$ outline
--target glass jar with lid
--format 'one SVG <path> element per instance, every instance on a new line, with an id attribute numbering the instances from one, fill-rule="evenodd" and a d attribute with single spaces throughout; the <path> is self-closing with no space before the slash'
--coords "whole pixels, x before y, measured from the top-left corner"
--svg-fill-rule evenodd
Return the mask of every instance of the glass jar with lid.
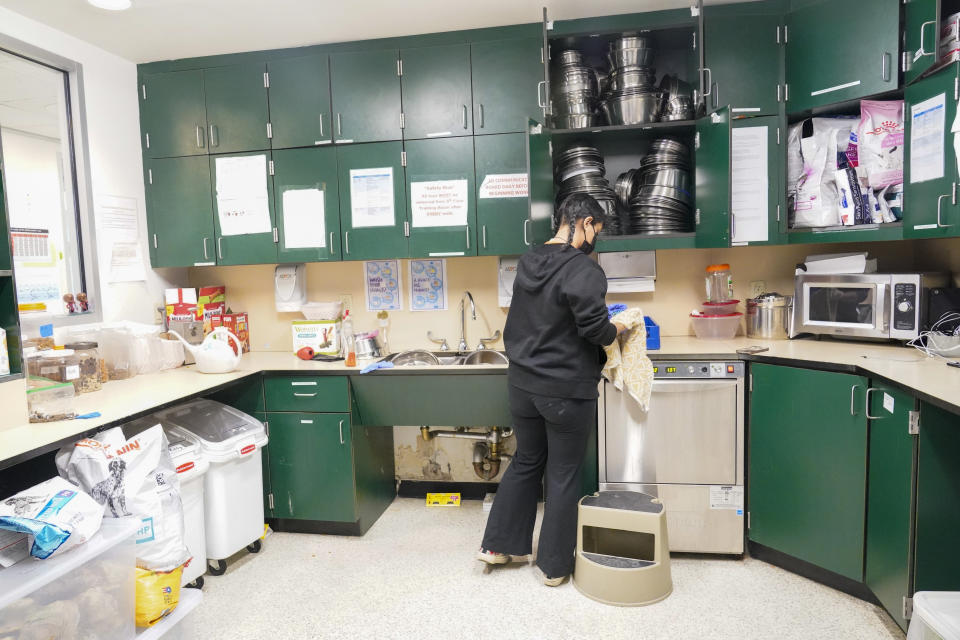
<path id="1" fill-rule="evenodd" d="M 733 281 L 729 264 L 715 264 L 707 267 L 706 272 L 706 286 L 707 302 L 714 303 L 726 302 L 733 299 Z"/>
<path id="2" fill-rule="evenodd" d="M 85 393 L 99 390 L 102 386 L 101 365 L 102 360 L 97 342 L 88 341 L 70 343 L 65 345 L 66 349 L 73 350 L 78 359 L 79 369 L 79 377 L 71 381 L 77 393 Z"/>

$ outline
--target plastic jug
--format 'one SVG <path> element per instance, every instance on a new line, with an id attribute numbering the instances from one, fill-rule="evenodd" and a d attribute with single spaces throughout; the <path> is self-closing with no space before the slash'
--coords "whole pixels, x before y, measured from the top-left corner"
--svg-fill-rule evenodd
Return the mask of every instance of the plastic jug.
<path id="1" fill-rule="evenodd" d="M 226 336 L 233 339 L 236 345 L 241 345 L 239 338 L 226 328 L 221 326 L 213 330 L 200 345 L 192 345 L 175 331 L 170 329 L 169 333 L 177 337 L 183 344 L 185 349 L 192 353 L 196 361 L 197 371 L 214 374 L 232 372 L 239 364 L 242 356 L 237 353 L 227 340 L 218 338 L 218 335 Z"/>

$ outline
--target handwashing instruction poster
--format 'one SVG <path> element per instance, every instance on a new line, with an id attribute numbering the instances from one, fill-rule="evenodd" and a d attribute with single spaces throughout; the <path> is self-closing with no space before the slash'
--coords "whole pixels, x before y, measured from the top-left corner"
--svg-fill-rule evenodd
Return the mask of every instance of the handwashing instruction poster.
<path id="1" fill-rule="evenodd" d="M 364 266 L 365 272 L 365 283 L 367 307 L 367 311 L 395 311 L 402 310 L 402 305 L 399 264 L 397 260 L 382 260 L 378 261 L 366 261 Z"/>
<path id="2" fill-rule="evenodd" d="M 439 311 L 448 309 L 446 261 L 442 259 L 428 259 L 426 260 L 413 260 L 409 261 L 410 279 L 410 302 L 412 311 Z"/>

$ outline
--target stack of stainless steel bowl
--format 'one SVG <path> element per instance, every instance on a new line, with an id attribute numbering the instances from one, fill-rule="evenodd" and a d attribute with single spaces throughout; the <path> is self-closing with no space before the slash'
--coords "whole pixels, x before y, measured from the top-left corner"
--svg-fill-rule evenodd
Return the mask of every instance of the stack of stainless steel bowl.
<path id="1" fill-rule="evenodd" d="M 610 71 L 605 83 L 601 105 L 609 125 L 641 124 L 659 121 L 662 104 L 662 93 L 655 85 L 656 80 L 655 71 L 651 65 L 654 53 L 649 38 L 642 36 L 632 36 L 615 39 L 609 44 L 608 56 Z"/>
<path id="2" fill-rule="evenodd" d="M 602 156 L 596 148 L 585 146 L 573 146 L 560 153 L 556 158 L 555 171 L 556 182 L 559 186 L 557 193 L 557 204 L 561 203 L 567 196 L 576 193 L 584 193 L 593 197 L 606 211 L 609 221 L 603 228 L 602 235 L 620 235 L 622 231 L 622 222 L 618 211 L 616 194 L 605 177 L 605 168 Z"/>
<path id="3" fill-rule="evenodd" d="M 691 231 L 693 198 L 691 193 L 690 156 L 688 147 L 680 141 L 670 138 L 662 138 L 653 141 L 648 155 L 644 157 L 639 168 L 639 181 L 633 178 L 634 189 L 630 198 L 628 220 L 631 233 L 656 235 Z"/>
<path id="4" fill-rule="evenodd" d="M 551 98 L 553 110 L 553 128 L 566 129 L 587 128 L 596 124 L 596 105 L 598 94 L 598 81 L 595 71 L 584 63 L 581 52 L 575 50 L 566 50 L 561 52 L 551 68 Z"/>
<path id="5" fill-rule="evenodd" d="M 661 121 L 669 121 L 688 120 L 694 118 L 694 105 L 692 91 L 690 85 L 674 75 L 666 75 L 661 80 L 660 87 L 663 97 L 663 106 L 661 112 Z"/>

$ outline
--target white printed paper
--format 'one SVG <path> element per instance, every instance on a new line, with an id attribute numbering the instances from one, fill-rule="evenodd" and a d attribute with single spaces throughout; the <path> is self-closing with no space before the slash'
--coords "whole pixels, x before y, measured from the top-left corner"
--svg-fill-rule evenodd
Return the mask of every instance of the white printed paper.
<path id="1" fill-rule="evenodd" d="M 272 232 L 269 207 L 269 197 L 267 183 L 267 161 L 265 153 L 247 156 L 217 157 L 216 162 L 216 193 L 218 216 L 221 236 L 245 235 Z"/>
<path id="2" fill-rule="evenodd" d="M 884 391 L 883 398 L 883 408 L 888 412 L 892 414 L 894 413 L 895 405 L 895 401 L 894 397 Z"/>
<path id="3" fill-rule="evenodd" d="M 383 168 L 350 169 L 351 228 L 391 227 L 395 225 L 395 212 L 393 174 L 392 166 Z"/>
<path id="4" fill-rule="evenodd" d="M 479 190 L 478 197 L 482 199 L 497 198 L 525 198 L 529 196 L 528 177 L 526 173 L 515 173 L 513 174 L 489 174 L 484 177 Z"/>
<path id="5" fill-rule="evenodd" d="M 508 258 L 500 257 L 498 268 L 498 300 L 499 306 L 505 308 L 510 306 L 512 301 L 512 296 L 519 260 L 518 258 Z"/>
<path id="6" fill-rule="evenodd" d="M 910 183 L 917 183 L 941 178 L 944 174 L 945 120 L 945 93 L 911 106 L 910 149 Z"/>
<path id="7" fill-rule="evenodd" d="M 426 260 L 411 260 L 409 264 L 410 276 L 410 303 L 412 311 L 442 311 L 448 309 L 447 292 L 446 261 L 442 259 L 428 259 Z"/>
<path id="8" fill-rule="evenodd" d="M 325 223 L 325 212 L 324 193 L 321 189 L 310 188 L 285 190 L 282 196 L 283 239 L 284 249 L 312 248 L 327 248 L 327 237 Z"/>
<path id="9" fill-rule="evenodd" d="M 102 256 L 110 262 L 106 265 L 107 281 L 111 283 L 141 281 L 146 279 L 146 271 L 143 258 L 139 234 L 138 209 L 136 199 L 116 196 L 103 196 L 98 199 L 96 209 L 98 228 L 98 236 Z"/>
<path id="10" fill-rule="evenodd" d="M 710 509 L 742 510 L 744 501 L 744 488 L 741 486 L 710 486 Z"/>
<path id="11" fill-rule="evenodd" d="M 397 260 L 382 260 L 380 261 L 366 261 L 364 265 L 365 273 L 365 286 L 368 311 L 395 311 L 402 310 L 402 305 L 399 264 Z"/>
<path id="12" fill-rule="evenodd" d="M 733 218 L 732 243 L 760 242 L 767 241 L 769 237 L 768 219 L 769 215 L 768 148 L 768 126 L 733 128 L 732 133 L 731 203 Z"/>
<path id="13" fill-rule="evenodd" d="M 411 182 L 411 218 L 413 227 L 445 227 L 468 226 L 468 181 L 464 179 L 451 180 Z"/>

